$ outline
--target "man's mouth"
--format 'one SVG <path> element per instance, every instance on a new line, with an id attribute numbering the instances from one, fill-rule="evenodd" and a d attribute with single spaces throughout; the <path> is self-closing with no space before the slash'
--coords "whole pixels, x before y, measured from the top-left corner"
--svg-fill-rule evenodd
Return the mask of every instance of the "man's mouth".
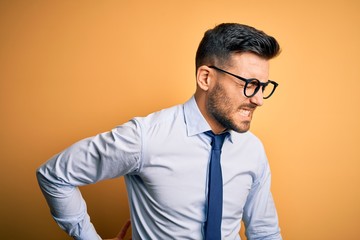
<path id="1" fill-rule="evenodd" d="M 251 112 L 250 110 L 240 109 L 239 113 L 240 113 L 241 116 L 248 117 L 250 116 Z"/>

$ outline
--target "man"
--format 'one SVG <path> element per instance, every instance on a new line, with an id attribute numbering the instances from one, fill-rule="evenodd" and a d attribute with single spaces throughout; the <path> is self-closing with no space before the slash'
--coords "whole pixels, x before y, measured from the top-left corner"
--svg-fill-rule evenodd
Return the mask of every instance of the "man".
<path id="1" fill-rule="evenodd" d="M 196 54 L 196 77 L 197 87 L 194 96 L 184 104 L 153 113 L 146 117 L 138 117 L 110 131 L 82 140 L 55 156 L 37 170 L 38 181 L 50 207 L 53 217 L 62 228 L 76 239 L 100 239 L 93 226 L 87 213 L 85 203 L 77 187 L 106 179 L 124 176 L 126 183 L 131 213 L 132 239 L 240 239 L 239 232 L 241 219 L 245 223 L 247 239 L 281 239 L 277 215 L 270 189 L 270 171 L 265 152 L 261 143 L 249 130 L 252 117 L 256 108 L 263 105 L 264 100 L 272 95 L 277 86 L 276 82 L 269 80 L 269 60 L 278 55 L 281 50 L 276 40 L 263 32 L 249 26 L 238 24 L 221 24 L 205 33 Z M 220 135 L 222 147 L 216 147 Z M 221 165 L 215 161 L 221 158 Z"/>

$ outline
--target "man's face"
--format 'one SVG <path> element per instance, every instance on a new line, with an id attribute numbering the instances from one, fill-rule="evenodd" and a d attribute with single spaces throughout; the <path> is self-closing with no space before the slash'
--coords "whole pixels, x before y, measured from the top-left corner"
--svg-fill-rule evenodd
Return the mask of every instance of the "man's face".
<path id="1" fill-rule="evenodd" d="M 206 105 L 207 111 L 212 118 L 219 124 L 225 128 L 233 130 L 242 133 L 249 130 L 252 117 L 256 107 L 263 105 L 263 97 L 262 92 L 260 89 L 257 94 L 250 98 L 247 98 L 244 94 L 244 89 L 245 82 L 227 74 L 212 69 L 216 77 L 214 84 L 209 90 L 208 97 Z M 227 71 L 245 78 L 255 78 L 263 82 L 267 82 L 269 74 L 269 65 L 268 61 L 252 53 L 242 53 L 240 54 L 234 54 L 231 58 L 229 67 L 225 66 L 222 68 Z"/>

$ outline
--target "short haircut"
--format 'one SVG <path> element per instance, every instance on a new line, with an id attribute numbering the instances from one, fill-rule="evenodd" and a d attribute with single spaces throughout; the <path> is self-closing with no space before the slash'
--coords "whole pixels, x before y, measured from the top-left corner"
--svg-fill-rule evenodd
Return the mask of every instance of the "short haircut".
<path id="1" fill-rule="evenodd" d="M 225 23 L 218 25 L 214 28 L 206 31 L 198 47 L 196 55 L 196 70 L 203 65 L 217 65 L 220 67 L 227 63 L 233 53 L 239 53 L 248 52 L 253 53 L 263 58 L 268 60 L 277 56 L 280 52 L 280 46 L 275 38 L 266 34 L 262 31 L 258 30 L 253 27 L 236 23 Z"/>

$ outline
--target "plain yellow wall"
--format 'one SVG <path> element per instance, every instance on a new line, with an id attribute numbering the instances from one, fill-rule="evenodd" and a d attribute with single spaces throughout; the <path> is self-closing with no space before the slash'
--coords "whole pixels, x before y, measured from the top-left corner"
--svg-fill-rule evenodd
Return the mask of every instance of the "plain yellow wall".
<path id="1" fill-rule="evenodd" d="M 276 37 L 282 46 L 282 54 L 271 63 L 271 78 L 280 83 L 278 90 L 256 113 L 252 129 L 265 143 L 273 175 L 272 189 L 277 206 L 284 239 L 299 240 L 360 239 L 360 126 L 360 13 L 360 1 L 353 0 L 244 1 L 240 0 L 158 1 L 14 1 L 0 1 L 0 150 L 1 170 L 0 239 L 68 239 L 54 222 L 35 179 L 35 169 L 54 154 L 78 140 L 110 129 L 134 116 L 143 116 L 153 111 L 186 101 L 195 90 L 194 56 L 197 46 L 205 30 L 223 22 L 238 22 L 252 25 Z M 129 214 L 123 179 L 115 179 L 82 188 L 94 224 L 103 237 L 113 237 Z"/>

